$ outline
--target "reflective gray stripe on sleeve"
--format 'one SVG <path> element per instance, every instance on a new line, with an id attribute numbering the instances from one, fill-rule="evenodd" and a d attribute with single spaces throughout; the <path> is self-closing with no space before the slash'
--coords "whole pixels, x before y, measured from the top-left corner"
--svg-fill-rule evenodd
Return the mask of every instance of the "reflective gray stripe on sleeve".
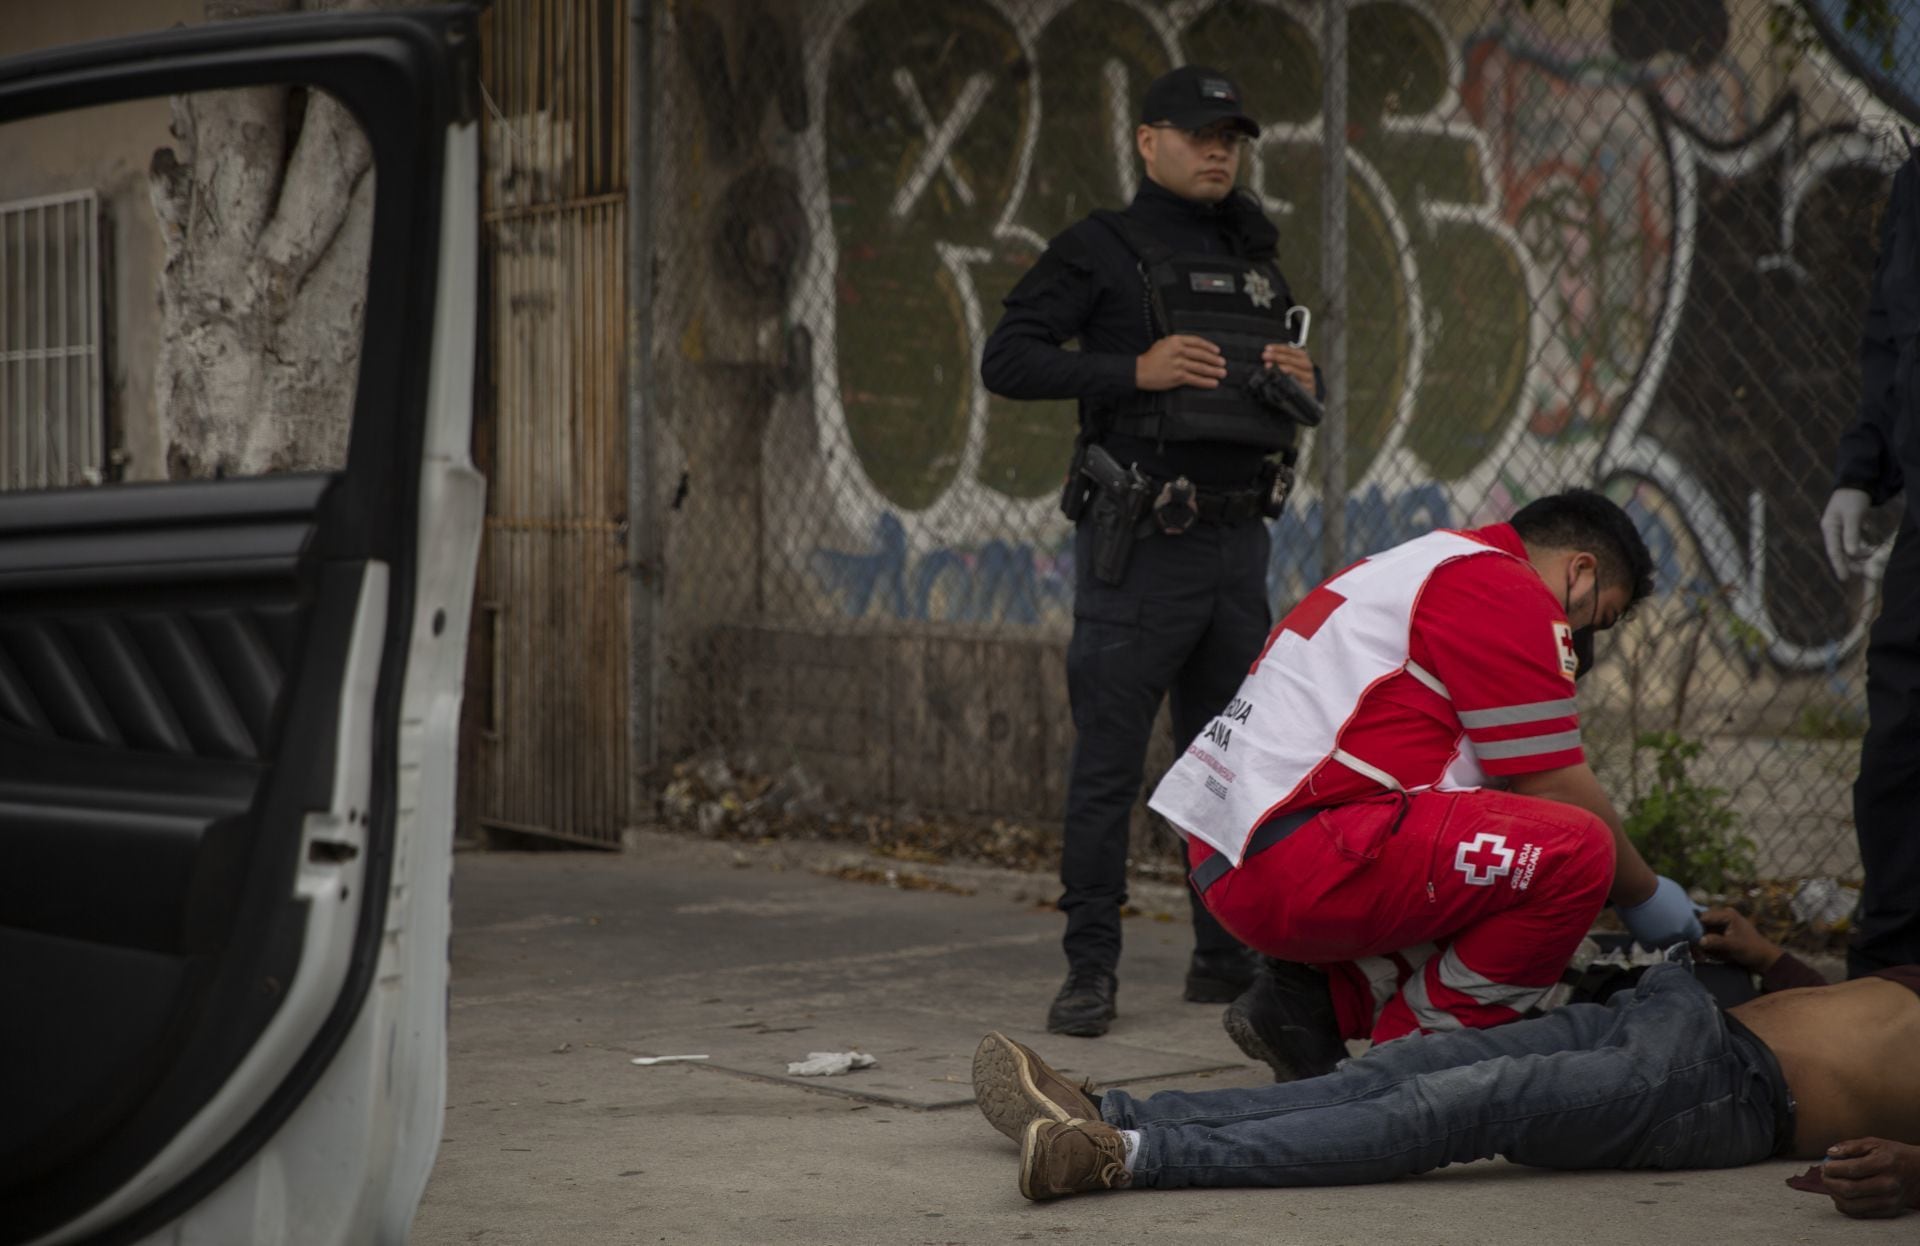
<path id="1" fill-rule="evenodd" d="M 1549 734 L 1489 742 L 1473 741 L 1474 755 L 1483 760 L 1497 760 L 1542 755 L 1581 747 L 1581 732 L 1577 729 Z"/>
<path id="2" fill-rule="evenodd" d="M 1433 674 L 1417 663 L 1409 660 L 1405 668 L 1406 672 L 1419 682 L 1444 699 L 1451 700 L 1450 694 L 1443 683 Z"/>
<path id="3" fill-rule="evenodd" d="M 1513 725 L 1577 715 L 1577 702 L 1571 698 L 1562 699 L 1473 711 L 1460 711 L 1459 716 L 1462 726 L 1469 729 Z"/>

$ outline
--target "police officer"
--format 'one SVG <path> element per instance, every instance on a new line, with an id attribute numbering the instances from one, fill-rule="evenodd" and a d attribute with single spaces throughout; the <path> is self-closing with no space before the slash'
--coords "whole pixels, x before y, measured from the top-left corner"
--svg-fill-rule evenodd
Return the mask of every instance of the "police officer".
<path id="1" fill-rule="evenodd" d="M 1170 694 L 1175 741 L 1182 748 L 1226 706 L 1269 631 L 1267 518 L 1277 514 L 1289 482 L 1298 427 L 1318 420 L 1319 375 L 1290 325 L 1291 293 L 1274 260 L 1278 232 L 1236 180 L 1245 143 L 1259 134 L 1235 83 L 1219 71 L 1188 65 L 1154 80 L 1144 95 L 1135 138 L 1146 176 L 1124 212 L 1097 211 L 1060 234 L 1004 301 L 1005 313 L 983 350 L 982 377 L 989 391 L 1017 400 L 1078 399 L 1080 432 L 1061 505 L 1076 522 L 1074 628 L 1066 662 L 1076 739 L 1071 759 L 1061 873 L 1068 978 L 1049 1010 L 1049 1031 L 1084 1036 L 1104 1034 L 1114 1016 L 1131 810 L 1140 792 L 1146 749 L 1160 701 Z M 1229 1002 L 1251 982 L 1255 961 L 1197 901 L 1192 907 L 1195 944 L 1184 987 L 1188 1001 Z"/>
<path id="2" fill-rule="evenodd" d="M 1864 882 L 1848 957 L 1850 977 L 1920 959 L 1920 767 L 1920 520 L 1915 489 L 1907 489 L 1903 515 L 1884 577 L 1881 611 L 1871 630 L 1867 658 L 1868 725 L 1852 797 Z M 1835 574 L 1844 581 L 1868 552 L 1860 534 L 1865 510 L 1900 493 L 1906 473 L 1920 481 L 1920 445 L 1916 441 L 1920 399 L 1915 372 L 1920 346 L 1920 159 L 1911 150 L 1896 176 L 1883 222 L 1881 243 L 1861 345 L 1862 385 L 1857 421 L 1842 438 L 1835 488 L 1822 518 L 1823 541 Z"/>

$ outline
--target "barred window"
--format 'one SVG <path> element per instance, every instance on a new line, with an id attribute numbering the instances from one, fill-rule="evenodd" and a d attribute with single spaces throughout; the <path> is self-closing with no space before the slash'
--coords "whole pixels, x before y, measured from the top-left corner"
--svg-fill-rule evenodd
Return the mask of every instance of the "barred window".
<path id="1" fill-rule="evenodd" d="M 0 204 L 0 488 L 11 490 L 56 487 L 102 481 L 104 433 L 98 197 L 90 190 Z"/>

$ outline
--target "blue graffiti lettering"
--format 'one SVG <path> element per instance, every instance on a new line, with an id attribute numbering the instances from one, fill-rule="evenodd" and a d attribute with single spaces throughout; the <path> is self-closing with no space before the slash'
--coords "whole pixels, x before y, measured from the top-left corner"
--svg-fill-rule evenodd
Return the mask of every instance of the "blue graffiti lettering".
<path id="1" fill-rule="evenodd" d="M 1070 541 L 1052 550 L 994 539 L 974 548 L 940 548 L 913 560 L 908 549 L 904 526 L 896 515 L 886 512 L 876 521 L 870 551 L 862 553 L 825 548 L 816 550 L 811 561 L 819 587 L 849 619 L 875 617 L 917 622 L 1014 624 L 1032 626 L 1069 616 L 1072 602 L 1072 558 Z"/>
<path id="2" fill-rule="evenodd" d="M 1051 549 L 995 539 L 974 547 L 940 548 L 915 558 L 909 552 L 905 529 L 898 516 L 885 512 L 875 523 L 870 549 L 862 553 L 824 547 L 813 552 L 812 563 L 819 589 L 849 618 L 887 618 L 901 621 L 1032 626 L 1062 621 L 1070 615 L 1073 595 L 1072 541 L 1063 538 Z M 1376 484 L 1345 500 L 1349 558 L 1359 558 L 1456 522 L 1445 487 L 1430 481 L 1391 494 Z M 1328 568 L 1323 560 L 1324 505 L 1318 498 L 1296 506 L 1275 524 L 1267 577 L 1270 598 L 1282 608 L 1339 568 Z M 1710 591 L 1710 580 L 1685 574 L 1681 553 L 1684 542 L 1661 513 L 1633 495 L 1624 505 L 1647 543 L 1655 564 L 1657 594 Z"/>

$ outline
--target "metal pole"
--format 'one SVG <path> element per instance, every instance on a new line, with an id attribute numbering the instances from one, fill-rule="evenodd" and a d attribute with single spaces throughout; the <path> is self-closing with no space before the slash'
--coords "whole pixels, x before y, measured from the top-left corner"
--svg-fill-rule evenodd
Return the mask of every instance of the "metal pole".
<path id="1" fill-rule="evenodd" d="M 628 455 L 626 558 L 629 578 L 629 730 L 628 821 L 637 822 L 647 794 L 645 776 L 651 775 L 658 760 L 657 709 L 662 548 L 655 495 L 656 459 L 654 430 L 659 424 L 653 362 L 654 249 L 652 97 L 653 93 L 653 6 L 651 0 L 629 0 L 627 131 L 629 154 L 627 173 L 627 409 Z"/>
<path id="2" fill-rule="evenodd" d="M 1322 470 L 1323 528 L 1322 575 L 1331 575 L 1348 562 L 1345 531 L 1347 416 L 1347 183 L 1346 158 L 1348 34 L 1346 0 L 1324 0 L 1322 47 L 1323 68 L 1322 299 L 1319 321 L 1324 327 L 1319 358 L 1326 384 L 1325 416 L 1318 432 L 1318 456 Z"/>

